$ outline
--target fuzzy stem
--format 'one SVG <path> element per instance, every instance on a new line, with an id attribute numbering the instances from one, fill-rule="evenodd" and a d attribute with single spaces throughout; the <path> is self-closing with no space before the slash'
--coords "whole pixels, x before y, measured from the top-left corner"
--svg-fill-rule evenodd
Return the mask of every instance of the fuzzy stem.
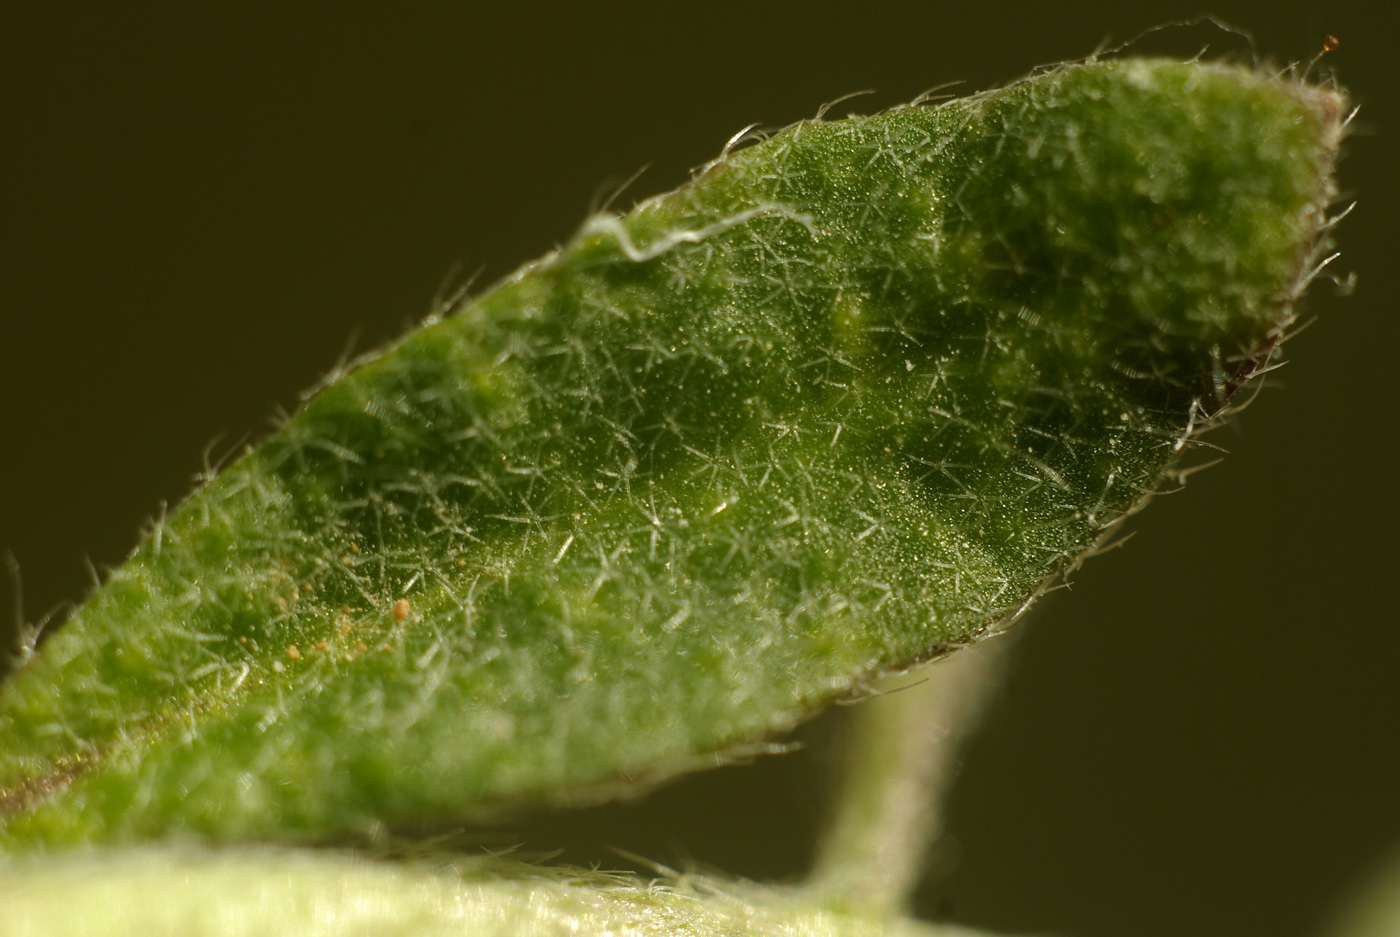
<path id="1" fill-rule="evenodd" d="M 903 911 L 920 879 L 926 853 L 943 828 L 943 801 L 959 764 L 956 756 L 962 741 L 971 734 L 993 689 L 1000 685 L 1012 637 L 1004 636 L 964 649 L 936 663 L 918 683 L 909 673 L 886 677 L 879 686 L 883 694 L 858 706 L 845 730 L 842 776 L 834 818 L 819 843 L 810 886 L 834 906 L 891 916 Z"/>

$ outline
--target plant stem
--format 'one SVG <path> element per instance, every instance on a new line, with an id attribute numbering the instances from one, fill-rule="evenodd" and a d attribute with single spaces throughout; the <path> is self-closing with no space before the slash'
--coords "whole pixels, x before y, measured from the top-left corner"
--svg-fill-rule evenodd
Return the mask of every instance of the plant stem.
<path id="1" fill-rule="evenodd" d="M 884 678 L 878 687 L 882 694 L 861 704 L 852 714 L 844 736 L 843 771 L 834 818 L 819 843 L 809 886 L 827 901 L 847 909 L 888 916 L 902 912 L 919 881 L 927 851 L 943 827 L 942 803 L 958 766 L 957 750 L 977 723 L 992 689 L 1000 684 L 1012 638 L 1004 635 L 958 651 L 929 668 L 923 680 L 908 672 Z"/>

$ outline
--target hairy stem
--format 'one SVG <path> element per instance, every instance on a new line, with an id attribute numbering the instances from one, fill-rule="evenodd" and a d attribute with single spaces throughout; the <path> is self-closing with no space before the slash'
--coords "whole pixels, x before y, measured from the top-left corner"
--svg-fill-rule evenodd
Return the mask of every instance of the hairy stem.
<path id="1" fill-rule="evenodd" d="M 964 649 L 934 664 L 920 681 L 913 673 L 886 677 L 879 688 L 885 693 L 858 706 L 846 728 L 842 780 L 836 812 L 819 845 L 810 885 L 833 904 L 887 916 L 902 912 L 921 877 L 925 855 L 943 828 L 942 803 L 959 764 L 956 752 L 978 723 L 986 701 L 1001 681 L 1012 637 L 1004 636 Z"/>

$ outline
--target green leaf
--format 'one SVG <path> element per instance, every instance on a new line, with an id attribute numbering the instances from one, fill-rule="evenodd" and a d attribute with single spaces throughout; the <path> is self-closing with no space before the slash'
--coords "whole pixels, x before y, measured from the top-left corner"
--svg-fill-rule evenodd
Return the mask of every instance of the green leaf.
<path id="1" fill-rule="evenodd" d="M 1371 872 L 1355 894 L 1345 901 L 1323 932 L 1329 937 L 1393 937 L 1400 932 L 1400 852 L 1385 857 L 1379 868 Z"/>
<path id="2" fill-rule="evenodd" d="M 292 419 L 177 509 L 21 672 L 0 702 L 0 842 L 12 847 L 181 835 L 217 838 L 311 838 L 483 816 L 513 803 L 581 801 L 699 767 L 783 728 L 884 671 L 963 647 L 1016 615 L 1157 487 L 1180 452 L 1277 347 L 1320 246 L 1343 105 L 1337 94 L 1239 68 L 1126 59 L 1064 67 L 985 95 L 864 118 L 805 122 L 708 166 L 695 180 L 620 217 L 594 216 L 568 245 L 323 387 Z"/>
<path id="3" fill-rule="evenodd" d="M 462 872 L 422 865 L 402 865 L 335 855 L 264 850 L 211 853 L 195 851 L 118 850 L 0 865 L 0 907 L 5 908 L 6 937 L 329 937 L 353 934 L 368 937 L 499 937 L 621 934 L 652 937 L 978 937 L 967 929 L 845 915 L 811 905 L 801 892 L 688 878 L 645 883 L 635 877 L 569 869 L 544 869 L 516 863 L 464 861 Z"/>

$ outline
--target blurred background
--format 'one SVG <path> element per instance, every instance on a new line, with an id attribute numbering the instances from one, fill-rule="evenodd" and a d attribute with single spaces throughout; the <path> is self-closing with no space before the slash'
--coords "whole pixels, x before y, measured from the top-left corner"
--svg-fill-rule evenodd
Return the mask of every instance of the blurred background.
<path id="1" fill-rule="evenodd" d="M 481 288 L 559 243 L 629 175 L 649 167 L 618 204 L 675 186 L 744 125 L 783 126 L 852 90 L 877 90 L 836 110 L 876 111 L 950 79 L 973 91 L 1205 10 L 1193 4 L 1081 2 L 1073 8 L 1025 2 L 637 3 L 160 4 L 150 0 L 77 8 L 15 0 L 0 8 L 0 541 L 19 564 L 22 581 L 0 576 L 0 632 L 81 598 L 100 570 L 121 560 L 161 504 L 179 502 L 197 471 L 253 440 L 345 353 L 376 347 L 428 313 L 436 297 L 468 281 Z M 1358 273 L 1354 296 L 1319 280 L 1304 313 L 1312 323 L 1246 414 L 1210 438 L 1232 455 L 1132 521 L 1133 543 L 1094 560 L 1027 619 L 1011 678 L 965 757 L 945 840 L 919 899 L 920 912 L 981 927 L 1091 937 L 1319 934 L 1329 914 L 1400 839 L 1400 617 L 1396 611 L 1396 353 L 1400 346 L 1395 264 L 1398 7 L 1364 0 L 1219 2 L 1211 12 L 1248 31 L 1264 62 L 1308 61 L 1331 33 L 1342 43 L 1317 69 L 1336 73 L 1362 107 L 1340 172 L 1344 191 L 1361 202 L 1342 230 L 1337 274 Z M 501 835 L 573 861 L 627 866 L 606 844 L 670 865 L 696 864 L 767 879 L 800 875 L 824 808 L 820 744 L 802 753 L 685 779 L 638 803 L 535 819 Z M 1253 61 L 1249 41 L 1200 25 L 1157 33 L 1135 48 L 1186 56 L 1201 49 Z"/>

